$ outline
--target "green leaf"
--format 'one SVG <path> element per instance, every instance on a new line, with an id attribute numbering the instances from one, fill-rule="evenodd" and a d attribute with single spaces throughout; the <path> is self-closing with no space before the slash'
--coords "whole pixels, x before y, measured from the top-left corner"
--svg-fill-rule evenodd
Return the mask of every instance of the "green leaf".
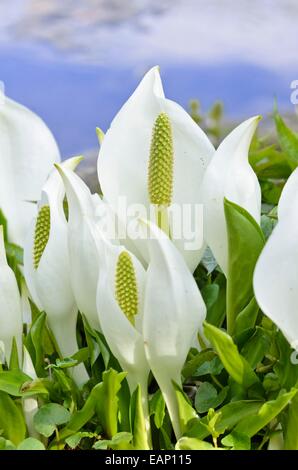
<path id="1" fill-rule="evenodd" d="M 205 286 L 208 295 L 215 294 L 215 291 L 217 291 L 217 297 L 215 301 L 211 303 L 211 301 L 207 307 L 207 313 L 206 318 L 207 322 L 219 327 L 221 326 L 224 320 L 226 312 L 226 281 L 225 277 L 222 273 L 218 273 L 215 279 L 213 284 Z M 208 292 L 209 286 L 216 286 L 212 288 L 214 292 Z M 202 290 L 203 299 L 204 297 L 203 292 L 204 288 Z"/>
<path id="2" fill-rule="evenodd" d="M 269 351 L 271 344 L 271 337 L 268 332 L 268 331 L 260 327 L 257 327 L 255 332 L 252 337 L 248 340 L 241 350 L 241 354 L 247 361 L 253 369 L 262 361 L 265 355 Z"/>
<path id="3" fill-rule="evenodd" d="M 298 381 L 298 363 L 292 363 L 291 358 L 293 351 L 288 342 L 284 337 L 282 333 L 279 331 L 276 336 L 276 342 L 278 349 L 279 357 L 278 361 L 274 367 L 274 371 L 275 371 L 280 381 L 280 385 L 288 390 L 292 387 L 295 386 Z"/>
<path id="4" fill-rule="evenodd" d="M 211 408 L 217 408 L 225 399 L 227 395 L 228 387 L 223 388 L 218 394 L 215 387 L 211 384 L 207 382 L 203 382 L 200 386 L 196 394 L 195 399 L 195 406 L 198 413 L 203 413 L 207 412 Z"/>
<path id="5" fill-rule="evenodd" d="M 5 450 L 16 450 L 16 446 L 9 440 L 7 440 L 4 438 L 0 436 L 0 451 Z"/>
<path id="6" fill-rule="evenodd" d="M 254 296 L 244 309 L 240 312 L 236 318 L 235 323 L 235 327 L 234 334 L 238 336 L 239 336 L 244 332 L 254 327 L 259 311 L 259 307 Z"/>
<path id="7" fill-rule="evenodd" d="M 146 424 L 143 410 L 142 401 L 141 390 L 140 385 L 138 385 L 131 398 L 130 414 L 132 434 L 133 434 L 133 446 L 135 450 L 146 450 L 150 449 L 150 442 L 148 442 L 149 438 L 151 440 L 146 431 Z"/>
<path id="8" fill-rule="evenodd" d="M 43 341 L 44 333 L 46 329 L 45 325 L 46 321 L 46 313 L 40 313 L 35 320 L 32 325 L 29 333 L 26 339 L 26 346 L 29 351 L 32 358 L 37 375 L 41 377 L 45 377 L 44 364 L 44 356 Z"/>
<path id="9" fill-rule="evenodd" d="M 10 353 L 9 368 L 11 370 L 19 370 L 19 363 L 18 350 L 16 341 L 15 337 L 13 337 L 12 344 L 11 355 Z"/>
<path id="10" fill-rule="evenodd" d="M 274 114 L 274 118 L 278 139 L 280 146 L 282 150 L 286 155 L 288 159 L 289 164 L 293 170 L 297 167 L 298 163 L 298 137 L 285 123 L 280 114 L 276 111 Z"/>
<path id="11" fill-rule="evenodd" d="M 240 385 L 246 389 L 260 383 L 258 378 L 248 363 L 239 353 L 237 348 L 232 339 L 228 334 L 212 325 L 208 325 L 205 321 L 204 326 L 205 336 L 210 340 L 217 352 L 225 368 L 232 378 Z"/>
<path id="12" fill-rule="evenodd" d="M 270 204 L 277 205 L 283 188 L 285 184 L 285 180 L 281 179 L 273 180 L 265 179 L 267 180 L 259 179 L 259 182 L 261 187 L 262 195 L 262 201 Z"/>
<path id="13" fill-rule="evenodd" d="M 132 434 L 127 432 L 119 432 L 110 440 L 100 440 L 93 445 L 94 450 L 105 450 L 109 448 L 109 449 L 116 450 L 122 449 L 123 450 L 132 450 L 132 445 L 130 444 L 132 440 Z"/>
<path id="14" fill-rule="evenodd" d="M 177 442 L 175 448 L 175 450 L 216 450 L 214 446 L 213 445 L 209 443 L 196 438 L 185 437 L 181 437 Z"/>
<path id="15" fill-rule="evenodd" d="M 261 217 L 261 228 L 265 238 L 267 240 L 271 234 L 277 222 L 277 221 L 275 218 L 267 216 L 268 215 L 264 214 Z"/>
<path id="16" fill-rule="evenodd" d="M 66 427 L 63 428 L 59 433 L 61 442 L 73 434 L 77 432 L 92 419 L 93 415 L 95 414 L 98 401 L 102 399 L 102 385 L 101 383 L 94 386 L 89 395 L 83 407 L 72 415 Z M 55 447 L 57 441 L 53 441 L 51 448 Z"/>
<path id="17" fill-rule="evenodd" d="M 154 420 L 155 426 L 159 429 L 162 427 L 165 415 L 165 402 L 161 392 L 159 388 L 151 398 L 150 403 L 149 401 L 150 411 L 150 416 L 152 415 L 154 416 Z"/>
<path id="18" fill-rule="evenodd" d="M 22 265 L 23 265 L 23 249 L 19 246 L 12 243 L 7 242 L 5 245 L 7 257 L 13 258 L 17 264 Z"/>
<path id="19" fill-rule="evenodd" d="M 218 284 L 207 284 L 202 288 L 201 293 L 207 309 L 207 311 L 215 304 L 218 297 L 220 288 L 219 288 Z"/>
<path id="20" fill-rule="evenodd" d="M 173 385 L 175 390 L 177 400 L 179 416 L 181 432 L 184 434 L 188 424 L 192 419 L 197 418 L 197 414 L 192 405 L 188 397 L 187 396 L 179 386 L 174 382 L 173 381 Z"/>
<path id="21" fill-rule="evenodd" d="M 34 438 L 30 437 L 24 440 L 18 445 L 17 450 L 45 450 L 44 444 L 40 441 Z"/>
<path id="22" fill-rule="evenodd" d="M 270 421 L 276 417 L 289 403 L 297 393 L 297 389 L 293 389 L 289 392 L 283 393 L 275 400 L 268 401 L 262 405 L 258 412 L 255 416 L 249 416 L 239 422 L 234 430 L 240 433 L 245 433 L 247 436 L 252 437 L 263 428 L 270 423 Z"/>
<path id="23" fill-rule="evenodd" d="M 95 433 L 84 431 L 82 432 L 78 432 L 68 437 L 65 441 L 68 446 L 72 449 L 74 449 L 79 446 L 80 443 L 83 438 L 92 438 L 97 437 L 97 434 Z"/>
<path id="24" fill-rule="evenodd" d="M 99 384 L 98 393 L 98 401 L 96 407 L 96 411 L 99 419 L 107 436 L 111 438 L 117 433 L 118 427 L 118 412 L 119 408 L 118 404 L 119 400 L 118 393 L 121 387 L 121 383 L 127 374 L 124 372 L 119 373 L 112 369 L 104 372 L 102 376 L 103 381 Z"/>
<path id="25" fill-rule="evenodd" d="M 237 423 L 247 417 L 256 415 L 263 404 L 262 402 L 254 400 L 242 400 L 229 403 L 218 410 L 218 413 L 220 413 L 220 418 L 216 423 L 215 427 L 219 434 L 223 433 L 227 430 L 232 430 Z M 190 422 L 187 430 L 186 435 L 190 437 L 196 437 L 200 439 L 206 438 L 210 433 L 207 427 L 207 416 L 199 420 L 193 420 L 193 422 Z"/>
<path id="26" fill-rule="evenodd" d="M 10 371 L 6 371 L 0 372 L 0 390 L 14 396 L 18 397 L 22 396 L 21 389 L 22 385 L 26 382 L 31 381 L 30 377 L 18 370 L 12 370 Z"/>
<path id="27" fill-rule="evenodd" d="M 288 408 L 286 416 L 284 428 L 285 428 L 284 437 L 284 450 L 298 450 L 298 435 L 297 431 L 298 425 L 298 394 L 296 394 L 291 401 Z"/>
<path id="28" fill-rule="evenodd" d="M 50 437 L 57 428 L 57 426 L 67 423 L 70 419 L 70 413 L 67 409 L 60 405 L 55 403 L 50 403 L 45 405 L 44 405 L 38 410 L 34 416 L 33 420 L 35 428 L 39 433 L 46 437 Z"/>
<path id="29" fill-rule="evenodd" d="M 101 353 L 104 363 L 106 369 L 109 365 L 110 357 L 110 352 L 104 336 L 95 330 L 91 328 L 85 316 L 83 314 L 82 316 L 88 348 L 91 365 L 92 367 Z"/>
<path id="30" fill-rule="evenodd" d="M 250 450 L 251 446 L 250 439 L 246 434 L 234 431 L 222 439 L 221 438 L 221 443 L 225 446 L 230 447 L 234 450 Z"/>
<path id="31" fill-rule="evenodd" d="M 228 263 L 227 286 L 227 329 L 230 334 L 234 333 L 236 319 L 238 315 L 251 301 L 254 295 L 252 283 L 255 264 L 264 245 L 264 236 L 259 226 L 251 215 L 243 208 L 225 199 L 224 206 L 228 238 Z"/>
<path id="32" fill-rule="evenodd" d="M 0 394 L 0 427 L 3 431 L 3 437 L 11 441 L 13 444 L 18 445 L 25 438 L 26 432 L 26 427 L 24 417 L 20 407 L 19 408 L 14 400 L 6 393 L 1 391 Z"/>
<path id="33" fill-rule="evenodd" d="M 224 367 L 220 360 L 218 356 L 216 356 L 210 361 L 206 361 L 197 369 L 193 375 L 195 376 L 193 377 L 198 377 L 210 374 L 213 375 L 219 375 L 222 371 Z"/>
<path id="34" fill-rule="evenodd" d="M 250 152 L 249 157 L 249 162 L 252 167 L 259 178 L 264 178 L 273 179 L 277 178 L 279 179 L 283 178 L 287 179 L 291 173 L 291 168 L 288 162 L 288 159 L 285 153 L 280 151 L 275 148 L 275 144 L 265 147 L 260 149 L 256 151 Z"/>
<path id="35" fill-rule="evenodd" d="M 3 232 L 4 240 L 6 243 L 8 239 L 7 228 L 7 220 L 1 208 L 0 209 L 0 226 L 3 226 Z"/>
<path id="36" fill-rule="evenodd" d="M 206 363 L 211 361 L 216 357 L 216 353 L 213 352 L 215 351 L 209 350 L 204 350 L 200 352 L 197 352 L 196 350 L 196 354 L 189 359 L 186 363 L 182 371 L 182 376 L 186 379 L 193 376 L 197 371 L 200 367 L 201 367 Z"/>

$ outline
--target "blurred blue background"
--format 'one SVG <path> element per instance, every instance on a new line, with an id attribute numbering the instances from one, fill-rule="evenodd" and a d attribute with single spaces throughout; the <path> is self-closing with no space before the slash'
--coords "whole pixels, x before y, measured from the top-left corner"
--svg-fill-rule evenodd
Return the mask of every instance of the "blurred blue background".
<path id="1" fill-rule="evenodd" d="M 272 110 L 274 97 L 277 97 L 280 110 L 294 112 L 290 99 L 290 83 L 298 77 L 297 45 L 298 41 L 298 0 L 189 0 L 13 0 L 0 2 L 0 80 L 4 81 L 6 94 L 34 110 L 44 119 L 55 135 L 64 157 L 85 152 L 97 146 L 95 126 L 106 129 L 117 111 L 131 93 L 144 73 L 153 65 L 160 64 L 166 95 L 186 107 L 190 98 L 198 98 L 206 110 L 217 98 L 224 102 L 226 115 L 230 119 L 247 117 L 253 114 L 266 114 Z"/>

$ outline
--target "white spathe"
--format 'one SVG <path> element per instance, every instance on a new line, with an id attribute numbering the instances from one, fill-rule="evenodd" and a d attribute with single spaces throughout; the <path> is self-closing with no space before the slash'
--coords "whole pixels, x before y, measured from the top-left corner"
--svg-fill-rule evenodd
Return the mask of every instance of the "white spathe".
<path id="1" fill-rule="evenodd" d="M 55 162 L 60 161 L 60 154 L 55 139 L 43 121 L 33 112 L 1 94 L 0 99 L 0 208 L 7 219 L 9 240 L 21 246 L 24 245 L 25 237 L 32 218 L 36 213 L 36 206 L 34 202 L 40 199 L 41 190 Z"/>
<path id="2" fill-rule="evenodd" d="M 61 165 L 56 166 L 63 180 L 67 197 L 69 213 L 68 228 L 68 237 L 70 272 L 70 277 L 74 295 L 78 307 L 81 313 L 85 315 L 92 328 L 100 331 L 100 325 L 97 312 L 96 299 L 98 276 L 100 268 L 99 255 L 93 230 L 97 225 L 101 227 L 101 221 L 105 221 L 108 210 L 106 204 L 102 201 L 98 195 L 92 195 L 89 189 L 80 177 L 70 170 Z M 96 232 L 101 236 L 101 231 Z"/>
<path id="3" fill-rule="evenodd" d="M 68 236 L 67 223 L 63 208 L 63 201 L 65 193 L 63 182 L 57 170 L 55 168 L 43 188 L 39 208 L 48 205 L 50 209 L 50 228 L 48 241 L 42 254 L 37 269 L 34 265 L 34 248 L 36 217 L 32 222 L 29 229 L 24 250 L 24 269 L 25 277 L 32 299 L 40 310 L 46 312 L 49 325 L 53 333 L 62 356 L 67 357 L 77 352 L 78 348 L 76 337 L 76 323 L 78 310 L 72 290 L 70 276 L 71 278 L 68 244 Z M 71 370 L 73 377 L 80 386 L 89 379 L 84 367 L 82 363 Z M 82 157 L 74 157 L 62 163 L 64 168 L 75 168 L 80 161 Z"/>
<path id="4" fill-rule="evenodd" d="M 255 116 L 243 122 L 230 133 L 222 142 L 219 146 L 206 171 L 202 186 L 202 199 L 204 206 L 204 231 L 206 243 L 209 245 L 219 265 L 225 274 L 227 274 L 228 254 L 227 231 L 224 210 L 224 200 L 225 198 L 233 202 L 247 210 L 256 221 L 260 224 L 261 202 L 261 192 L 258 180 L 248 161 L 248 153 L 251 141 L 261 116 Z"/>
<path id="5" fill-rule="evenodd" d="M 40 434 L 36 431 L 33 420 L 35 415 L 38 410 L 38 402 L 37 398 L 33 397 L 22 398 L 23 411 L 29 436 L 35 438 L 40 439 Z M 23 372 L 27 375 L 33 380 L 37 379 L 37 375 L 29 353 L 25 346 L 23 348 Z"/>
<path id="6" fill-rule="evenodd" d="M 148 443 L 149 448 L 151 443 L 150 419 L 148 405 L 148 377 L 150 369 L 145 354 L 142 330 L 143 325 L 144 291 L 146 275 L 144 268 L 137 258 L 131 253 L 129 253 L 135 274 L 138 300 L 138 309 L 137 313 L 134 317 L 135 324 L 133 325 L 121 309 L 115 295 L 116 291 L 116 271 L 118 258 L 123 251 L 128 252 L 123 246 L 116 246 L 105 240 L 94 232 L 94 237 L 97 241 L 97 244 L 101 261 L 97 293 L 97 306 L 100 323 L 102 331 L 113 354 L 119 362 L 123 370 L 127 372 L 127 380 L 131 394 L 134 393 L 138 385 L 140 385 L 143 410 Z"/>
<path id="7" fill-rule="evenodd" d="M 200 192 L 203 176 L 214 152 L 214 147 L 204 133 L 183 108 L 169 99 L 165 98 L 158 67 L 154 67 L 145 76 L 137 88 L 115 117 L 101 144 L 98 160 L 98 174 L 101 187 L 105 198 L 124 224 L 126 216 L 119 208 L 119 198 L 125 198 L 128 206 L 141 204 L 148 213 L 136 214 L 149 220 L 148 170 L 152 133 L 155 121 L 160 113 L 166 113 L 170 120 L 172 128 L 174 153 L 174 172 L 172 204 L 170 209 L 176 206 L 189 205 L 193 211 L 197 204 L 201 204 Z M 184 256 L 189 268 L 193 271 L 198 264 L 203 252 L 203 248 L 185 246 L 185 239 L 182 233 L 182 237 L 175 239 L 174 243 Z M 148 259 L 148 255 L 145 250 L 146 244 L 136 239 L 135 243 L 142 256 Z M 187 214 L 186 219 L 182 225 L 183 229 L 189 228 L 190 218 Z M 202 232 L 199 219 L 196 230 Z"/>
<path id="8" fill-rule="evenodd" d="M 143 332 L 146 356 L 153 374 L 158 383 L 165 400 L 171 419 L 177 439 L 181 436 L 179 421 L 178 406 L 175 392 L 172 382 L 173 380 L 181 387 L 181 371 L 190 348 L 194 342 L 200 329 L 202 335 L 202 326 L 206 313 L 206 308 L 197 285 L 181 254 L 167 236 L 153 224 L 149 223 L 149 230 L 147 242 L 149 247 L 150 261 L 146 278 L 144 309 Z"/>
<path id="9" fill-rule="evenodd" d="M 280 328 L 292 347 L 298 350 L 298 271 L 297 267 L 298 259 L 298 220 L 297 216 L 298 194 L 298 168 L 291 175 L 286 184 L 281 195 L 278 207 L 278 222 L 267 242 L 257 262 L 254 274 L 254 290 L 257 301 L 263 312 Z"/>

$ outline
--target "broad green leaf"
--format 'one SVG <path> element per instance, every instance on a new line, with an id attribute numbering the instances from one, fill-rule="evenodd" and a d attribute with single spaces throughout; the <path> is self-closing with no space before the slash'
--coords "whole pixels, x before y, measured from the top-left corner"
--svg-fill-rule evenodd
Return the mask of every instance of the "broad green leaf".
<path id="1" fill-rule="evenodd" d="M 5 450 L 16 450 L 16 446 L 9 440 L 5 439 L 5 438 L 0 436 L 0 451 Z"/>
<path id="2" fill-rule="evenodd" d="M 14 396 L 18 397 L 22 396 L 21 389 L 22 385 L 26 382 L 31 381 L 30 377 L 18 370 L 12 370 L 10 371 L 6 371 L 0 372 L 0 390 Z"/>
<path id="3" fill-rule="evenodd" d="M 271 343 L 271 338 L 267 330 L 260 327 L 257 327 L 255 332 L 252 337 L 248 340 L 241 350 L 241 354 L 247 361 L 253 369 L 262 361 L 266 353 L 269 351 Z"/>
<path id="4" fill-rule="evenodd" d="M 282 150 L 286 155 L 288 159 L 289 164 L 293 170 L 297 167 L 298 163 L 298 137 L 285 123 L 280 114 L 276 111 L 274 114 L 274 118 L 278 139 L 280 146 Z"/>
<path id="5" fill-rule="evenodd" d="M 238 315 L 251 301 L 254 296 L 252 282 L 255 265 L 261 251 L 264 245 L 264 236 L 259 226 L 251 215 L 243 208 L 225 199 L 224 206 L 228 238 L 228 263 L 227 286 L 227 329 L 230 334 L 234 333 L 236 319 Z"/>
<path id="6" fill-rule="evenodd" d="M 298 450 L 298 435 L 297 431 L 298 427 L 298 394 L 296 394 L 291 401 L 288 408 L 286 416 L 284 428 L 285 428 L 284 437 L 284 450 Z"/>
<path id="7" fill-rule="evenodd" d="M 85 431 L 81 432 L 78 432 L 68 437 L 65 441 L 68 446 L 72 449 L 75 449 L 80 443 L 83 438 L 88 438 L 93 439 L 96 437 L 98 437 L 96 433 L 89 432 Z"/>
<path id="8" fill-rule="evenodd" d="M 2 436 L 7 439 L 11 441 L 13 444 L 17 445 L 24 440 L 26 433 L 26 427 L 24 417 L 22 412 L 20 408 L 12 398 L 6 393 L 1 391 L 0 394 L 0 427 L 3 431 Z"/>
<path id="9" fill-rule="evenodd" d="M 242 400 L 229 403 L 218 410 L 218 413 L 220 413 L 220 418 L 217 422 L 215 427 L 219 433 L 223 433 L 227 430 L 232 430 L 237 423 L 247 417 L 256 415 L 263 404 L 262 402 L 254 400 Z M 187 430 L 186 435 L 190 437 L 196 437 L 200 439 L 206 438 L 210 433 L 206 427 L 207 423 L 207 416 L 199 420 L 193 420 L 193 422 L 190 422 Z"/>
<path id="10" fill-rule="evenodd" d="M 234 380 L 245 389 L 247 389 L 260 382 L 259 380 L 247 361 L 239 353 L 237 347 L 230 336 L 225 332 L 205 322 L 204 325 L 205 336 L 211 341 L 220 358 L 222 363 L 227 371 Z"/>
<path id="11" fill-rule="evenodd" d="M 204 350 L 200 352 L 197 352 L 196 350 L 196 354 L 189 359 L 187 361 L 182 371 L 182 376 L 186 379 L 194 375 L 198 369 L 202 366 L 207 362 L 209 362 L 215 358 L 217 354 L 213 352 L 215 351 L 209 350 Z"/>
<path id="12" fill-rule="evenodd" d="M 209 443 L 196 438 L 185 437 L 181 437 L 177 442 L 175 448 L 175 450 L 217 450 L 213 445 Z"/>
<path id="13" fill-rule="evenodd" d="M 164 399 L 160 390 L 158 389 L 151 398 L 149 403 L 150 409 L 150 416 L 153 415 L 155 425 L 159 430 L 163 424 L 164 419 L 165 415 L 165 403 Z"/>
<path id="14" fill-rule="evenodd" d="M 188 397 L 187 396 L 179 386 L 174 382 L 173 383 L 174 389 L 175 389 L 178 407 L 179 414 L 180 426 L 182 434 L 184 434 L 188 424 L 192 419 L 197 418 L 197 414 L 192 405 Z"/>
<path id="15" fill-rule="evenodd" d="M 294 364 L 291 359 L 293 354 L 295 356 L 296 354 L 289 345 L 288 341 L 284 338 L 283 334 L 279 331 L 276 336 L 276 343 L 278 348 L 279 356 L 278 361 L 274 367 L 274 370 L 278 377 L 282 388 L 286 388 L 288 391 L 291 387 L 295 386 L 298 381 L 298 364 L 296 360 Z"/>
<path id="16" fill-rule="evenodd" d="M 288 162 L 288 159 L 284 152 L 275 149 L 275 143 L 266 147 L 250 153 L 249 158 L 249 162 L 252 167 L 259 178 L 264 178 L 273 179 L 277 178 L 279 179 L 283 178 L 287 179 L 291 173 L 291 168 Z"/>
<path id="17" fill-rule="evenodd" d="M 262 198 L 263 202 L 265 202 L 269 204 L 277 205 L 278 204 L 281 193 L 285 184 L 285 180 L 284 179 L 280 180 L 281 179 L 272 180 L 268 179 L 262 180 L 264 179 L 259 179 L 259 181 L 261 188 L 262 194 Z"/>
<path id="18" fill-rule="evenodd" d="M 146 427 L 149 423 L 146 423 L 142 403 L 141 387 L 138 385 L 131 398 L 130 414 L 132 434 L 133 434 L 133 446 L 135 450 L 146 450 L 150 449 L 151 439 L 150 434 L 149 436 L 150 431 L 146 432 Z"/>
<path id="19" fill-rule="evenodd" d="M 225 399 L 227 395 L 228 387 L 223 388 L 218 394 L 216 388 L 212 384 L 207 382 L 203 382 L 199 387 L 195 397 L 195 406 L 198 413 L 203 413 L 207 412 L 211 408 L 217 408 Z"/>
<path id="20" fill-rule="evenodd" d="M 215 279 L 213 284 L 206 286 L 206 290 L 210 286 L 216 286 L 213 289 L 213 295 L 215 292 L 215 290 L 219 292 L 215 301 L 207 307 L 207 313 L 206 318 L 207 322 L 219 327 L 221 326 L 224 320 L 226 312 L 226 281 L 225 277 L 222 273 L 218 273 Z M 202 288 L 202 294 L 204 298 L 203 292 Z"/>
<path id="21" fill-rule="evenodd" d="M 102 388 L 101 383 L 93 387 L 83 407 L 72 415 L 66 427 L 63 428 L 60 432 L 60 440 L 61 442 L 70 436 L 77 432 L 90 421 L 95 413 L 98 402 L 102 397 Z M 53 446 L 57 443 L 54 441 Z"/>
<path id="22" fill-rule="evenodd" d="M 289 403 L 293 399 L 297 392 L 297 389 L 292 389 L 291 391 L 282 394 L 275 400 L 268 401 L 262 405 L 258 412 L 255 416 L 249 416 L 239 422 L 235 428 L 235 431 L 241 433 L 245 433 L 247 436 L 252 437 L 263 428 L 270 423 L 270 421 L 276 417 Z"/>
<path id="23" fill-rule="evenodd" d="M 43 443 L 37 439 L 33 438 L 34 437 L 30 437 L 24 440 L 18 445 L 17 450 L 45 450 L 45 447 Z"/>
<path id="24" fill-rule="evenodd" d="M 224 367 L 218 356 L 216 356 L 210 361 L 206 361 L 197 369 L 193 375 L 195 376 L 193 377 L 198 377 L 210 374 L 213 375 L 217 375 L 221 373 Z"/>
<path id="25" fill-rule="evenodd" d="M 105 450 L 109 448 L 109 449 L 114 450 L 132 450 L 133 448 L 131 444 L 130 444 L 132 440 L 133 437 L 131 433 L 125 432 L 119 432 L 110 440 L 100 440 L 93 445 L 94 450 Z"/>
<path id="26" fill-rule="evenodd" d="M 121 383 L 124 379 L 126 375 L 126 372 L 119 373 L 112 369 L 104 372 L 102 376 L 102 381 L 99 385 L 98 392 L 98 401 L 96 407 L 96 411 L 101 424 L 102 425 L 106 435 L 111 438 L 118 432 L 118 414 L 119 408 L 118 404 L 119 400 L 118 394 L 121 387 Z"/>
<path id="27" fill-rule="evenodd" d="M 220 288 L 219 288 L 218 284 L 213 283 L 215 284 L 208 284 L 203 287 L 201 291 L 201 293 L 207 309 L 207 311 L 215 304 L 218 297 Z"/>
<path id="28" fill-rule="evenodd" d="M 58 426 L 69 422 L 70 418 L 70 413 L 67 409 L 60 405 L 55 403 L 50 403 L 40 407 L 34 416 L 33 420 L 35 429 L 41 434 L 46 437 L 50 437 L 54 432 Z"/>
<path id="29" fill-rule="evenodd" d="M 234 334 L 238 336 L 249 329 L 254 327 L 259 311 L 259 307 L 256 301 L 255 297 L 254 296 L 244 309 L 240 312 L 236 318 L 235 323 L 235 327 Z"/>
<path id="30" fill-rule="evenodd" d="M 221 443 L 225 446 L 230 447 L 234 450 L 250 450 L 251 446 L 250 438 L 244 433 L 241 433 L 234 431 L 222 439 L 221 438 Z"/>

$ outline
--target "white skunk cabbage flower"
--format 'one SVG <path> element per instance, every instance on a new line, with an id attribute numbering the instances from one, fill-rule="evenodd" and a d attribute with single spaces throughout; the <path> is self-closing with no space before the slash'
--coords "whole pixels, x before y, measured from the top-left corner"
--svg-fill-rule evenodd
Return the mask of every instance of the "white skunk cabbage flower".
<path id="1" fill-rule="evenodd" d="M 121 246 L 115 246 L 97 236 L 98 248 L 101 253 L 102 265 L 99 276 L 97 295 L 97 305 L 101 328 L 104 335 L 113 354 L 119 362 L 123 370 L 127 372 L 127 380 L 131 394 L 135 391 L 138 385 L 140 385 L 145 423 L 149 447 L 151 442 L 150 431 L 150 422 L 148 410 L 148 384 L 149 366 L 145 356 L 144 345 L 142 330 L 144 303 L 145 271 L 142 265 L 134 255 Z"/>
<path id="2" fill-rule="evenodd" d="M 206 308 L 197 285 L 182 256 L 166 235 L 153 224 L 149 224 L 149 234 L 147 243 L 149 247 L 150 261 L 146 277 L 143 328 L 143 333 L 146 356 L 152 372 L 160 388 L 165 400 L 177 439 L 181 436 L 178 407 L 173 381 L 181 387 L 181 371 L 189 351 L 199 331 L 203 335 L 202 326 L 206 313 Z"/>
<path id="3" fill-rule="evenodd" d="M 192 236 L 187 239 L 184 231 L 193 227 L 193 213 L 201 202 L 200 189 L 204 173 L 214 151 L 214 147 L 204 133 L 183 108 L 176 103 L 165 98 L 158 67 L 154 67 L 145 76 L 135 91 L 116 116 L 102 141 L 98 161 L 98 171 L 99 181 L 105 198 L 123 223 L 130 224 L 130 217 L 121 210 L 123 198 L 130 209 L 136 204 L 137 216 L 150 220 L 149 211 L 152 207 L 155 211 L 154 219 L 165 232 L 171 236 L 176 246 L 182 253 L 189 267 L 193 271 L 198 264 L 203 252 L 202 242 L 203 234 L 199 219 L 196 224 L 196 232 L 202 232 L 196 243 L 190 243 Z M 144 258 L 148 260 L 148 255 L 145 251 L 146 244 L 139 240 L 134 240 L 138 250 Z M 181 221 L 174 216 L 176 212 L 188 207 Z M 140 204 L 144 210 L 140 212 Z M 187 211 L 192 210 L 192 215 Z"/>
<path id="4" fill-rule="evenodd" d="M 99 269 L 99 255 L 93 232 L 93 227 L 97 226 L 100 228 L 101 219 L 104 219 L 107 209 L 106 204 L 102 201 L 98 195 L 91 195 L 90 190 L 80 177 L 70 170 L 61 165 L 56 166 L 63 180 L 67 197 L 69 213 L 68 228 L 68 239 L 70 263 L 70 276 L 74 295 L 80 312 L 85 315 L 91 327 L 100 331 L 100 325 L 97 312 L 96 299 Z"/>
<path id="5" fill-rule="evenodd" d="M 21 299 L 18 285 L 14 273 L 7 263 L 4 241 L 3 226 L 0 226 L 0 342 L 4 348 L 4 355 L 8 364 L 9 364 L 13 341 L 15 339 L 18 352 L 19 364 L 22 364 L 22 334 L 23 328 Z"/>
<path id="6" fill-rule="evenodd" d="M 289 177 L 281 195 L 278 207 L 278 222 L 266 243 L 257 262 L 254 274 L 254 290 L 257 301 L 262 311 L 278 326 L 294 349 L 298 350 L 298 272 L 297 268 L 298 258 L 298 222 L 297 215 L 298 193 L 298 168 Z"/>
<path id="7" fill-rule="evenodd" d="M 52 168 L 54 162 L 60 161 L 60 154 L 55 139 L 45 124 L 38 116 L 28 109 L 6 97 L 0 93 L 0 208 L 7 219 L 9 240 L 23 247 L 29 224 L 36 213 L 36 205 L 32 202 L 40 199 L 41 190 Z"/>
<path id="8" fill-rule="evenodd" d="M 43 188 L 41 199 L 38 205 L 38 215 L 31 223 L 24 249 L 24 269 L 25 277 L 32 299 L 40 310 L 46 312 L 49 325 L 53 333 L 62 357 L 72 356 L 78 349 L 76 337 L 76 323 L 78 310 L 72 290 L 70 279 L 70 266 L 67 233 L 67 223 L 63 207 L 63 203 L 65 192 L 62 180 L 55 168 Z M 89 379 L 83 365 L 79 365 L 70 370 L 74 379 L 80 386 Z M 65 167 L 75 168 L 80 161 L 82 157 L 74 157 L 61 164 Z"/>
<path id="9" fill-rule="evenodd" d="M 36 398 L 32 397 L 23 398 L 22 402 L 25 420 L 27 427 L 28 433 L 30 437 L 41 438 L 39 434 L 36 430 L 33 422 L 34 416 L 38 410 L 38 402 Z M 23 372 L 27 375 L 33 380 L 36 380 L 37 378 L 36 372 L 29 353 L 24 345 L 23 354 Z"/>
<path id="10" fill-rule="evenodd" d="M 248 153 L 250 144 L 260 118 L 260 116 L 256 116 L 245 121 L 233 130 L 223 141 L 219 146 L 206 171 L 202 186 L 202 198 L 204 206 L 204 229 L 205 239 L 223 272 L 227 275 L 228 263 L 228 252 L 227 233 L 224 209 L 224 198 L 246 209 L 259 225 L 260 221 L 261 205 L 261 192 L 258 180 L 248 161 Z"/>

